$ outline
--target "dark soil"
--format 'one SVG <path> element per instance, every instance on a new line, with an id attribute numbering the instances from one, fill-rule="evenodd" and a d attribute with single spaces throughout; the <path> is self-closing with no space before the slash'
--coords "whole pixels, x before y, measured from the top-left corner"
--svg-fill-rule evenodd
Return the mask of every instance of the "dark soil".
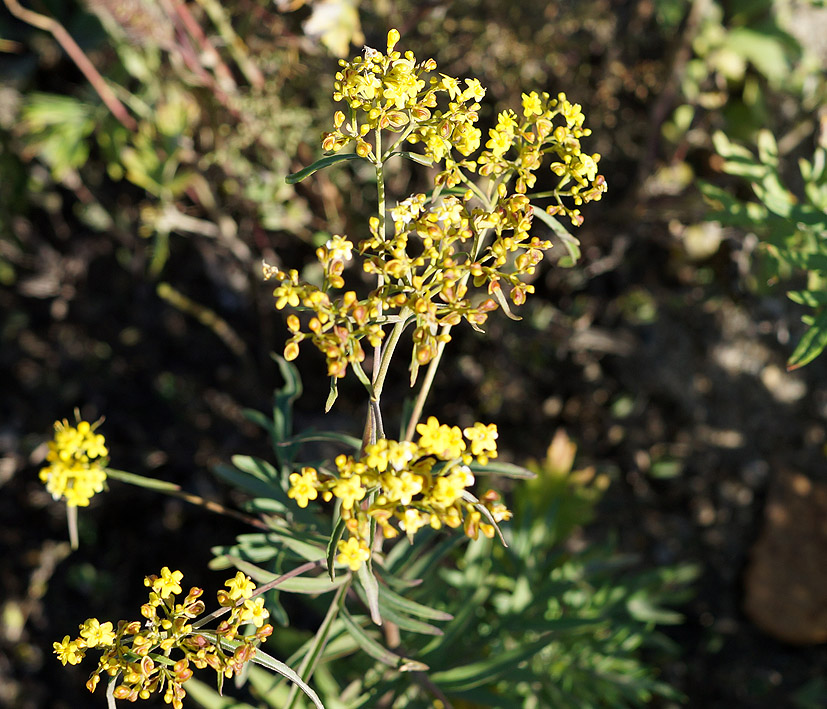
<path id="1" fill-rule="evenodd" d="M 784 365 L 800 335 L 800 311 L 777 289 L 765 292 L 746 287 L 751 243 L 728 231 L 714 255 L 690 260 L 670 224 L 697 219 L 698 198 L 691 187 L 675 195 L 646 195 L 633 180 L 645 154 L 608 156 L 604 167 L 611 190 L 605 202 L 586 208 L 582 264 L 573 270 L 546 267 L 519 323 L 492 317 L 486 337 L 462 331 L 449 348 L 427 412 L 464 424 L 476 418 L 498 423 L 503 454 L 517 462 L 542 456 L 556 429 L 564 427 L 579 447 L 579 460 L 610 472 L 615 479 L 588 534 L 597 540 L 616 534 L 621 550 L 639 555 L 645 567 L 695 562 L 703 569 L 683 624 L 667 632 L 682 648 L 678 660 L 662 668 L 664 676 L 689 697 L 688 706 L 712 709 L 788 707 L 803 687 L 827 675 L 827 647 L 787 645 L 761 632 L 743 612 L 744 576 L 773 478 L 788 469 L 818 480 L 827 479 L 827 355 L 791 374 Z M 161 478 L 231 506 L 239 502 L 209 471 L 236 453 L 269 455 L 266 437 L 243 418 L 242 408 L 267 410 L 280 379 L 269 353 L 283 348 L 284 328 L 266 285 L 259 282 L 252 262 L 249 290 L 231 289 L 216 276 L 215 264 L 227 256 L 209 239 L 176 237 L 162 279 L 228 321 L 246 347 L 238 357 L 210 330 L 158 297 L 142 266 L 147 243 L 132 234 L 116 239 L 83 231 L 68 212 L 43 210 L 14 222 L 14 235 L 25 253 L 13 283 L 0 288 L 0 605 L 0 707 L 51 709 L 104 705 L 84 690 L 87 668 L 60 668 L 50 647 L 87 617 L 130 618 L 145 597 L 142 578 L 166 565 L 183 570 L 186 581 L 217 589 L 225 574 L 207 570 L 211 549 L 245 530 L 243 523 L 115 482 L 80 513 L 80 550 L 69 553 L 64 508 L 50 498 L 36 478 L 54 419 L 71 417 L 76 406 L 88 421 L 105 415 L 102 429 L 115 467 Z M 304 421 L 359 433 L 363 404 L 358 387 L 344 383 L 335 410 L 323 418 L 327 381 L 309 348 L 299 361 L 306 387 L 298 412 Z M 407 374 L 402 367 L 387 395 L 392 417 L 406 394 Z M 284 234 L 269 234 L 265 247 L 304 258 Z M 645 123 L 646 106 L 635 106 L 633 115 Z"/>

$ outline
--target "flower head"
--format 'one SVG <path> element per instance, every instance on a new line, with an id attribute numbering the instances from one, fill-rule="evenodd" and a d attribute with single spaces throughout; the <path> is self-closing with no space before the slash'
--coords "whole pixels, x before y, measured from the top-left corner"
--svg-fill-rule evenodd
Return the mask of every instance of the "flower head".
<path id="1" fill-rule="evenodd" d="M 106 478 L 106 469 L 108 450 L 103 436 L 94 432 L 98 425 L 80 419 L 74 427 L 65 420 L 54 423 L 55 435 L 50 444 L 46 459 L 49 465 L 40 470 L 39 477 L 55 500 L 64 498 L 68 506 L 87 506 L 92 496 L 103 489 Z"/>

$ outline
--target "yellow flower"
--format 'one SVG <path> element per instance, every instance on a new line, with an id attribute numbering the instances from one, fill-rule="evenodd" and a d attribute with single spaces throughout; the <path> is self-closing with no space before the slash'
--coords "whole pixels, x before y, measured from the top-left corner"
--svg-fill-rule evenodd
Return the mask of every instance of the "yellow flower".
<path id="1" fill-rule="evenodd" d="M 293 473 L 288 477 L 291 484 L 287 494 L 289 498 L 294 499 L 301 508 L 307 507 L 309 500 L 313 500 L 317 498 L 318 494 L 316 487 L 318 482 L 316 470 L 309 467 L 304 467 L 301 473 Z"/>
<path id="2" fill-rule="evenodd" d="M 71 640 L 69 635 L 65 635 L 62 642 L 53 642 L 54 651 L 58 658 L 64 666 L 67 664 L 75 665 L 80 663 L 86 653 L 77 640 Z"/>
<path id="3" fill-rule="evenodd" d="M 406 506 L 411 504 L 412 497 L 420 493 L 423 487 L 423 478 L 408 471 L 405 471 L 400 474 L 396 475 L 389 473 L 382 476 L 381 481 L 383 487 L 386 491 L 388 499 L 401 505 Z"/>
<path id="4" fill-rule="evenodd" d="M 366 492 L 365 488 L 361 486 L 361 479 L 360 475 L 353 475 L 352 477 L 338 480 L 331 489 L 332 494 L 342 501 L 342 509 L 351 510 L 355 503 L 361 500 L 365 497 Z"/>
<path id="5" fill-rule="evenodd" d="M 65 420 L 54 423 L 55 433 L 53 440 L 49 444 L 49 451 L 45 460 L 51 464 L 40 470 L 39 477 L 55 500 L 64 498 L 68 506 L 87 506 L 92 496 L 103 489 L 106 478 L 107 450 L 103 436 L 95 433 L 96 425 L 80 420 L 75 428 Z"/>
<path id="6" fill-rule="evenodd" d="M 145 577 L 144 584 L 151 587 L 154 592 L 158 594 L 161 599 L 165 599 L 174 594 L 180 593 L 182 590 L 179 582 L 183 577 L 183 573 L 177 570 L 173 572 L 166 566 L 162 568 L 160 577 L 154 576 Z"/>
<path id="7" fill-rule="evenodd" d="M 370 553 L 366 541 L 352 537 L 346 541 L 340 540 L 338 544 L 339 553 L 337 557 L 337 561 L 348 566 L 353 571 L 357 571 L 361 566 L 365 562 L 370 558 Z"/>
<path id="8" fill-rule="evenodd" d="M 254 600 L 246 600 L 243 605 L 243 611 L 241 615 L 242 622 L 252 622 L 259 629 L 269 617 L 269 613 L 264 606 L 264 598 L 260 596 Z"/>
<path id="9" fill-rule="evenodd" d="M 493 458 L 497 457 L 497 449 L 496 440 L 498 436 L 496 424 L 491 424 L 487 425 L 477 422 L 473 427 L 465 428 L 463 432 L 465 436 L 471 443 L 471 452 L 479 461 L 483 465 L 487 464 L 489 458 Z"/>
<path id="10" fill-rule="evenodd" d="M 106 622 L 102 624 L 95 618 L 88 618 L 80 628 L 80 635 L 88 648 L 111 645 L 114 641 L 116 636 L 111 622 Z"/>
<path id="11" fill-rule="evenodd" d="M 234 578 L 226 580 L 225 584 L 229 589 L 229 596 L 233 601 L 237 601 L 243 598 L 250 598 L 255 587 L 255 585 L 248 576 L 239 571 Z"/>
<path id="12" fill-rule="evenodd" d="M 522 101 L 524 116 L 529 119 L 532 115 L 542 115 L 543 111 L 542 103 L 539 96 L 536 91 L 533 91 L 529 94 L 522 93 Z"/>
<path id="13" fill-rule="evenodd" d="M 416 429 L 421 436 L 418 445 L 423 454 L 433 453 L 443 460 L 448 460 L 460 457 L 466 446 L 462 438 L 462 431 L 457 427 L 450 427 L 446 425 L 441 425 L 435 417 L 430 416 L 425 423 L 417 424 Z"/>

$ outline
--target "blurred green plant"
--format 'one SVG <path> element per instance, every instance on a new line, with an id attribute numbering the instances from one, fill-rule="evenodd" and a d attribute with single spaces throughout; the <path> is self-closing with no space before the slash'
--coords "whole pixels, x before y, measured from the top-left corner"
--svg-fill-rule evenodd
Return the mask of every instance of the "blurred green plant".
<path id="1" fill-rule="evenodd" d="M 700 182 L 701 191 L 714 207 L 708 218 L 755 234 L 760 238 L 766 258 L 764 268 L 768 279 L 772 281 L 788 278 L 796 271 L 806 274 L 806 288 L 789 291 L 787 295 L 794 302 L 813 309 L 813 313 L 801 317 L 807 328 L 788 361 L 788 369 L 796 369 L 809 363 L 827 347 L 827 227 L 827 123 L 825 121 L 811 160 L 802 158 L 798 161 L 799 175 L 794 178 L 802 186 L 795 192 L 787 187 L 777 143 L 772 133 L 766 130 L 759 132 L 756 152 L 730 140 L 725 134 L 718 132 L 712 137 L 718 153 L 723 159 L 722 169 L 725 173 L 748 180 L 757 200 L 745 201 L 737 198 L 722 188 L 707 182 Z"/>
<path id="2" fill-rule="evenodd" d="M 29 92 L 22 96 L 16 130 L 25 160 L 39 159 L 49 167 L 52 179 L 78 194 L 78 216 L 95 230 L 136 229 L 143 236 L 154 239 L 149 273 L 157 277 L 169 257 L 169 238 L 172 233 L 201 235 L 215 238 L 247 268 L 253 260 L 249 246 L 239 238 L 239 201 L 243 199 L 243 212 L 252 210 L 265 228 L 302 232 L 312 216 L 293 187 L 274 177 L 287 171 L 299 144 L 315 134 L 312 111 L 295 104 L 286 109 L 280 95 L 282 76 L 293 72 L 295 56 L 288 50 L 266 52 L 271 73 L 266 80 L 247 47 L 232 29 L 231 8 L 202 0 L 204 15 L 196 19 L 186 3 L 96 0 L 87 4 L 101 21 L 98 41 L 114 50 L 101 76 L 92 66 L 93 87 L 102 96 L 112 94 L 120 111 L 113 115 L 110 103 L 98 104 L 85 88 L 76 95 Z M 134 209 L 127 211 L 107 198 L 99 157 L 111 181 L 125 180 L 144 192 Z M 78 63 L 92 67 L 88 58 L 63 29 L 75 48 L 71 56 Z M 236 80 L 227 62 L 233 60 L 250 86 L 244 89 Z M 44 30 L 53 26 L 51 18 L 35 22 L 29 12 L 20 17 Z M 205 17 L 220 40 L 212 40 L 202 25 Z M 216 49 L 220 41 L 229 59 Z M 75 7 L 74 15 L 83 15 L 83 8 Z"/>

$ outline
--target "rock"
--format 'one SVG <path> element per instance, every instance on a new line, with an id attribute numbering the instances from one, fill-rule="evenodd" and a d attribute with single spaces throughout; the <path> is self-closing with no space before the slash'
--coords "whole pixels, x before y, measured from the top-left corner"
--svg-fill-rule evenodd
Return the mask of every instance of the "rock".
<path id="1" fill-rule="evenodd" d="M 770 635 L 784 642 L 803 645 L 827 642 L 827 484 L 814 482 L 802 473 L 782 472 L 771 489 L 765 512 L 764 530 L 753 548 L 745 579 L 745 611 L 757 626 Z"/>

